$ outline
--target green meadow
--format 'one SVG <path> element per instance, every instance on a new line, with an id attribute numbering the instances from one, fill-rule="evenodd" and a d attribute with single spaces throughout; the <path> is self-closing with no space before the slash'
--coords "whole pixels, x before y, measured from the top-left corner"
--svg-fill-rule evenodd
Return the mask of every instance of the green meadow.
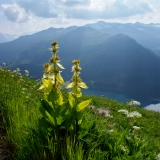
<path id="1" fill-rule="evenodd" d="M 0 143 L 0 145 L 10 147 L 10 158 L 17 160 L 156 160 L 160 159 L 160 113 L 117 102 L 111 99 L 95 96 L 83 95 L 83 89 L 87 89 L 86 85 L 79 76 L 80 69 L 80 60 L 74 60 L 72 69 L 73 75 L 71 83 L 66 84 L 60 74 L 60 70 L 64 67 L 59 63 L 60 59 L 56 54 L 58 50 L 57 44 L 52 43 L 52 49 L 53 54 L 49 62 L 44 65 L 44 74 L 42 81 L 29 78 L 28 75 L 22 75 L 20 70 L 11 71 L 4 67 L 1 67 L 0 72 L 0 115 L 2 122 L 3 133 L 5 134 L 5 138 Z"/>

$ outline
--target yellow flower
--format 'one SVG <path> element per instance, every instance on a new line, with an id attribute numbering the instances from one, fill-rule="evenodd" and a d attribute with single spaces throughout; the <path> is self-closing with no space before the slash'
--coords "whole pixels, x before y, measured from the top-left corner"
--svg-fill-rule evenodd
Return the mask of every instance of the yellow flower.
<path id="1" fill-rule="evenodd" d="M 57 63 L 57 66 L 62 69 L 66 69 L 59 63 Z"/>
<path id="2" fill-rule="evenodd" d="M 48 70 L 50 68 L 50 64 L 49 63 L 45 63 L 43 66 L 45 70 Z"/>
<path id="3" fill-rule="evenodd" d="M 81 69 L 82 68 L 77 65 L 74 65 L 72 68 L 72 72 L 80 72 Z"/>
<path id="4" fill-rule="evenodd" d="M 82 95 L 81 88 L 77 87 L 79 86 L 74 86 L 72 89 L 72 93 L 77 97 L 81 97 Z"/>
<path id="5" fill-rule="evenodd" d="M 56 41 L 52 42 L 51 44 L 53 47 L 58 45 L 58 42 Z"/>
<path id="6" fill-rule="evenodd" d="M 61 75 L 60 74 L 60 73 L 55 76 L 57 77 L 55 77 L 60 84 L 64 84 L 65 83 Z"/>
<path id="7" fill-rule="evenodd" d="M 80 64 L 80 60 L 74 60 L 71 62 L 75 65 L 79 65 Z"/>
<path id="8" fill-rule="evenodd" d="M 44 73 L 44 74 L 47 78 L 50 74 L 50 71 L 45 70 Z"/>
<path id="9" fill-rule="evenodd" d="M 52 79 L 46 79 L 42 78 L 42 83 L 44 83 L 40 86 L 39 90 L 43 90 L 41 91 L 45 93 L 43 94 L 49 94 L 53 87 L 53 84 Z"/>
<path id="10" fill-rule="evenodd" d="M 77 86 L 83 88 L 87 89 L 88 88 L 86 84 L 83 82 L 79 82 L 81 83 L 77 83 Z M 77 82 L 72 82 L 66 86 L 66 89 L 72 88 L 76 86 L 76 83 Z"/>

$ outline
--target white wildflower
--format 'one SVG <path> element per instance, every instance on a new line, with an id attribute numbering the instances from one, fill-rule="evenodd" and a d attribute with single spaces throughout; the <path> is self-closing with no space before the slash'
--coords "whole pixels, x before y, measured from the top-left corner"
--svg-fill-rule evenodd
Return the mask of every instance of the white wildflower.
<path id="1" fill-rule="evenodd" d="M 160 152 L 157 156 L 157 160 L 160 160 Z"/>
<path id="2" fill-rule="evenodd" d="M 121 149 L 124 153 L 125 152 L 127 151 L 127 147 L 126 146 L 122 146 Z"/>
<path id="3" fill-rule="evenodd" d="M 109 132 L 107 133 L 111 133 L 115 130 L 111 129 L 107 131 Z"/>
<path id="4" fill-rule="evenodd" d="M 17 70 L 13 70 L 13 73 L 17 73 Z"/>
<path id="5" fill-rule="evenodd" d="M 133 126 L 133 129 L 137 130 L 141 129 L 141 127 L 135 126 Z"/>
<path id="6" fill-rule="evenodd" d="M 121 113 L 122 113 L 126 115 L 128 115 L 128 111 L 124 109 L 121 109 L 117 111 Z"/>
<path id="7" fill-rule="evenodd" d="M 2 63 L 2 64 L 5 68 L 7 64 L 6 63 Z"/>
<path id="8" fill-rule="evenodd" d="M 134 112 L 130 112 L 127 116 L 128 117 L 137 117 L 138 118 L 143 116 L 138 112 L 136 111 L 132 111 Z"/>
<path id="9" fill-rule="evenodd" d="M 25 75 L 28 76 L 29 76 L 29 71 L 27 70 L 23 70 L 25 71 Z"/>
<path id="10" fill-rule="evenodd" d="M 22 75 L 21 74 L 20 72 L 22 71 L 18 68 L 15 69 L 17 70 L 13 70 L 13 74 L 14 73 L 18 75 Z"/>
<path id="11" fill-rule="evenodd" d="M 126 139 L 130 141 L 131 140 L 133 139 L 129 136 L 126 136 Z"/>
<path id="12" fill-rule="evenodd" d="M 38 86 L 34 85 L 33 84 L 33 88 L 36 88 Z"/>
<path id="13" fill-rule="evenodd" d="M 127 100 L 126 104 L 127 102 L 127 105 L 134 106 L 140 106 L 142 104 L 140 102 L 132 100 Z"/>
<path id="14" fill-rule="evenodd" d="M 22 71 L 18 68 L 16 68 L 17 72 L 21 72 Z"/>

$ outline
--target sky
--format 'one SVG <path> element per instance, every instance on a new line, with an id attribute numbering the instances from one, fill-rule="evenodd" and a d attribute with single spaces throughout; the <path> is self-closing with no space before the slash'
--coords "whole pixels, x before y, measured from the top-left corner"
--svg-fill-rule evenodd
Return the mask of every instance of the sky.
<path id="1" fill-rule="evenodd" d="M 32 33 L 52 27 L 56 28 L 63 27 L 74 26 L 72 25 L 81 26 L 90 23 L 95 23 L 99 21 L 111 22 L 128 23 L 133 23 L 138 22 L 147 24 L 150 23 L 160 23 L 160 0 L 0 0 L 0 33 L 7 34 L 15 34 L 19 35 Z"/>

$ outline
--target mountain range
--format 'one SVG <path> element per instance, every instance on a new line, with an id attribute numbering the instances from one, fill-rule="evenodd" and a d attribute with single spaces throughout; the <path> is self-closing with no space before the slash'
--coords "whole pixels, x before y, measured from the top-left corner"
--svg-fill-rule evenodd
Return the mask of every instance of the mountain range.
<path id="1" fill-rule="evenodd" d="M 159 56 L 160 50 L 160 24 L 145 24 L 137 22 L 138 23 L 128 23 L 124 24 L 118 23 L 108 23 L 101 21 L 99 21 L 99 22 L 91 24 L 88 24 L 84 26 L 90 27 L 94 29 L 105 33 L 109 33 L 114 35 L 119 34 L 124 34 L 129 36 L 133 38 L 139 43 L 144 46 L 150 49 L 154 52 L 158 54 Z"/>
<path id="2" fill-rule="evenodd" d="M 49 48 L 52 41 L 57 40 L 60 46 L 58 54 L 61 59 L 61 63 L 66 69 L 61 73 L 66 81 L 70 80 L 72 75 L 71 71 L 72 61 L 74 59 L 80 59 L 82 70 L 81 76 L 90 88 L 92 88 L 109 92 L 121 93 L 131 95 L 147 98 L 160 98 L 160 57 L 153 52 L 153 48 L 158 48 L 159 42 L 151 44 L 147 38 L 142 45 L 140 42 L 154 32 L 156 35 L 150 38 L 156 39 L 160 38 L 156 33 L 160 29 L 154 25 L 150 25 L 150 28 L 157 28 L 153 31 L 149 30 L 147 35 L 140 37 L 140 32 L 142 36 L 145 32 L 139 29 L 149 28 L 143 24 L 125 24 L 118 27 L 119 24 L 110 24 L 111 26 L 107 23 L 100 22 L 95 24 L 90 24 L 85 26 L 79 27 L 74 26 L 66 28 L 50 28 L 34 34 L 20 37 L 13 41 L 0 44 L 0 61 L 8 63 L 12 69 L 18 67 L 23 70 L 25 69 L 29 70 L 30 74 L 40 78 L 43 73 L 43 63 L 48 62 L 51 55 Z M 150 49 L 146 48 L 146 43 L 150 43 Z M 131 27 L 132 26 L 132 31 L 137 34 L 130 33 Z M 133 25 L 139 26 L 138 30 Z M 119 29 L 114 30 L 112 26 Z M 133 38 L 133 35 L 140 38 Z M 121 31 L 125 31 L 125 34 Z"/>

